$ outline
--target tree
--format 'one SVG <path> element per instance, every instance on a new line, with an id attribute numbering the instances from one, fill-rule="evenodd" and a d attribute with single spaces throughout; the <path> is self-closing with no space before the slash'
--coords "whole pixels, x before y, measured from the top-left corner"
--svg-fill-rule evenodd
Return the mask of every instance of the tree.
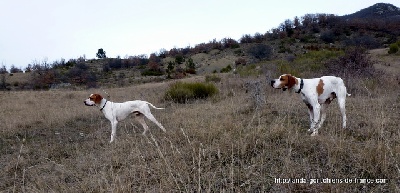
<path id="1" fill-rule="evenodd" d="M 153 54 L 150 54 L 149 58 L 149 62 L 161 63 L 159 62 L 161 62 L 161 58 L 156 55 L 158 54 L 154 53 L 151 53 Z"/>
<path id="2" fill-rule="evenodd" d="M 1 77 L 0 80 L 0 90 L 3 90 L 7 88 L 6 77 L 6 75 L 5 74 L 1 74 L 0 77 Z"/>
<path id="3" fill-rule="evenodd" d="M 175 63 L 173 61 L 169 61 L 168 64 L 166 72 L 167 70 L 167 78 L 171 78 L 171 73 L 172 73 L 175 66 Z"/>
<path id="4" fill-rule="evenodd" d="M 186 72 L 190 73 L 191 74 L 196 74 L 195 67 L 195 63 L 194 63 L 192 58 L 189 58 L 187 62 L 186 60 Z"/>
<path id="5" fill-rule="evenodd" d="M 14 65 L 12 65 L 10 69 L 10 73 L 17 73 L 24 72 L 22 70 Z"/>
<path id="6" fill-rule="evenodd" d="M 254 34 L 254 39 L 256 43 L 262 43 L 262 42 L 265 38 L 264 39 L 264 35 L 261 34 L 257 32 L 257 33 Z"/>
<path id="7" fill-rule="evenodd" d="M 29 64 L 28 65 L 25 69 L 26 74 L 27 72 L 31 72 L 33 67 L 31 66 L 33 65 Z"/>
<path id="8" fill-rule="evenodd" d="M 7 70 L 4 64 L 0 69 L 0 74 L 5 74 L 9 72 Z"/>
<path id="9" fill-rule="evenodd" d="M 293 25 L 295 29 L 298 29 L 299 28 L 301 24 L 300 25 L 300 20 L 297 16 L 294 18 Z"/>
<path id="10" fill-rule="evenodd" d="M 288 19 L 286 21 L 285 19 L 283 26 L 284 26 L 284 30 L 287 34 L 288 37 L 291 37 L 293 34 L 294 33 L 293 28 L 294 25 L 292 21 Z"/>
<path id="11" fill-rule="evenodd" d="M 101 48 L 99 49 L 98 50 L 98 51 L 96 55 L 99 59 L 103 59 L 108 57 L 106 57 L 106 52 Z"/>
<path id="12" fill-rule="evenodd" d="M 252 43 L 253 42 L 253 38 L 250 36 L 252 35 L 246 34 L 242 36 L 240 40 L 240 43 Z"/>
<path id="13" fill-rule="evenodd" d="M 175 63 L 180 64 L 182 64 L 185 60 L 186 59 L 182 56 L 184 55 L 179 55 L 181 54 L 175 56 Z"/>

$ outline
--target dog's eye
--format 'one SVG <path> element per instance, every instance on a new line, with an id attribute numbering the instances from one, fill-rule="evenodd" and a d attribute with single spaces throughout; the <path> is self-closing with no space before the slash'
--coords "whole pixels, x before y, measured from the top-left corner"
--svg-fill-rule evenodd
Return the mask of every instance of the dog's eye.
<path id="1" fill-rule="evenodd" d="M 280 81 L 284 81 L 284 79 L 282 78 L 280 78 Z"/>

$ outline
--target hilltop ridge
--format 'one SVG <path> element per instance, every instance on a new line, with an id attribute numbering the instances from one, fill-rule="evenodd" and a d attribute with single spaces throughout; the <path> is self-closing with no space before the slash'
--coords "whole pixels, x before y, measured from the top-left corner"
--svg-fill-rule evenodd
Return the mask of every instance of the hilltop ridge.
<path id="1" fill-rule="evenodd" d="M 381 18 L 390 19 L 394 19 L 399 20 L 400 18 L 400 8 L 397 7 L 391 4 L 385 3 L 378 3 L 351 14 L 343 16 L 343 18 L 348 19 L 378 19 L 376 18 L 383 19 Z"/>

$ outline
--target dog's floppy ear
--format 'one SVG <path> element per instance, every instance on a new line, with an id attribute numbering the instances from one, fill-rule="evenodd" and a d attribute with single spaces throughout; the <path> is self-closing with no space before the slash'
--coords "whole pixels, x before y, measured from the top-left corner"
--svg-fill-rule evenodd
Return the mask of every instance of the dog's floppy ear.
<path id="1" fill-rule="evenodd" d="M 296 81 L 297 81 L 295 77 L 294 77 L 289 74 L 287 75 L 288 81 L 287 85 L 288 89 L 292 88 L 296 83 Z"/>
<path id="2" fill-rule="evenodd" d="M 90 99 L 96 103 L 96 104 L 100 104 L 102 99 L 104 98 L 100 95 L 98 94 L 94 94 L 89 98 L 92 98 Z"/>

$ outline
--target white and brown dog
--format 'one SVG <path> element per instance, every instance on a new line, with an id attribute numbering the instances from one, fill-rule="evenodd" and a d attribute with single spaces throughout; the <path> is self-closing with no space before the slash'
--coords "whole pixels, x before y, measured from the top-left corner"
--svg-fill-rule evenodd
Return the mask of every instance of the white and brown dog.
<path id="1" fill-rule="evenodd" d="M 293 89 L 296 93 L 300 93 L 304 103 L 308 106 L 311 124 L 309 131 L 313 137 L 318 134 L 318 130 L 323 123 L 326 117 L 326 105 L 330 104 L 333 99 L 338 98 L 339 107 L 342 115 L 343 123 L 342 125 L 344 129 L 346 126 L 346 119 L 345 104 L 346 96 L 351 96 L 347 92 L 346 88 L 342 79 L 338 77 L 332 76 L 324 76 L 320 78 L 307 79 L 303 79 L 295 77 L 289 74 L 283 74 L 277 79 L 271 80 L 271 85 L 273 88 L 286 90 L 287 89 Z"/>
<path id="2" fill-rule="evenodd" d="M 133 113 L 137 121 L 142 124 L 143 128 L 144 128 L 143 135 L 148 131 L 148 127 L 144 119 L 144 116 L 153 122 L 165 132 L 166 132 L 165 128 L 157 121 L 150 111 L 149 105 L 156 109 L 164 109 L 162 108 L 157 108 L 152 104 L 146 101 L 137 100 L 120 103 L 116 103 L 114 102 L 108 101 L 99 94 L 91 94 L 88 99 L 84 100 L 84 104 L 88 106 L 98 106 L 105 116 L 111 123 L 112 130 L 110 143 L 114 141 L 116 134 L 116 130 L 118 122 L 123 120 L 129 115 Z"/>

